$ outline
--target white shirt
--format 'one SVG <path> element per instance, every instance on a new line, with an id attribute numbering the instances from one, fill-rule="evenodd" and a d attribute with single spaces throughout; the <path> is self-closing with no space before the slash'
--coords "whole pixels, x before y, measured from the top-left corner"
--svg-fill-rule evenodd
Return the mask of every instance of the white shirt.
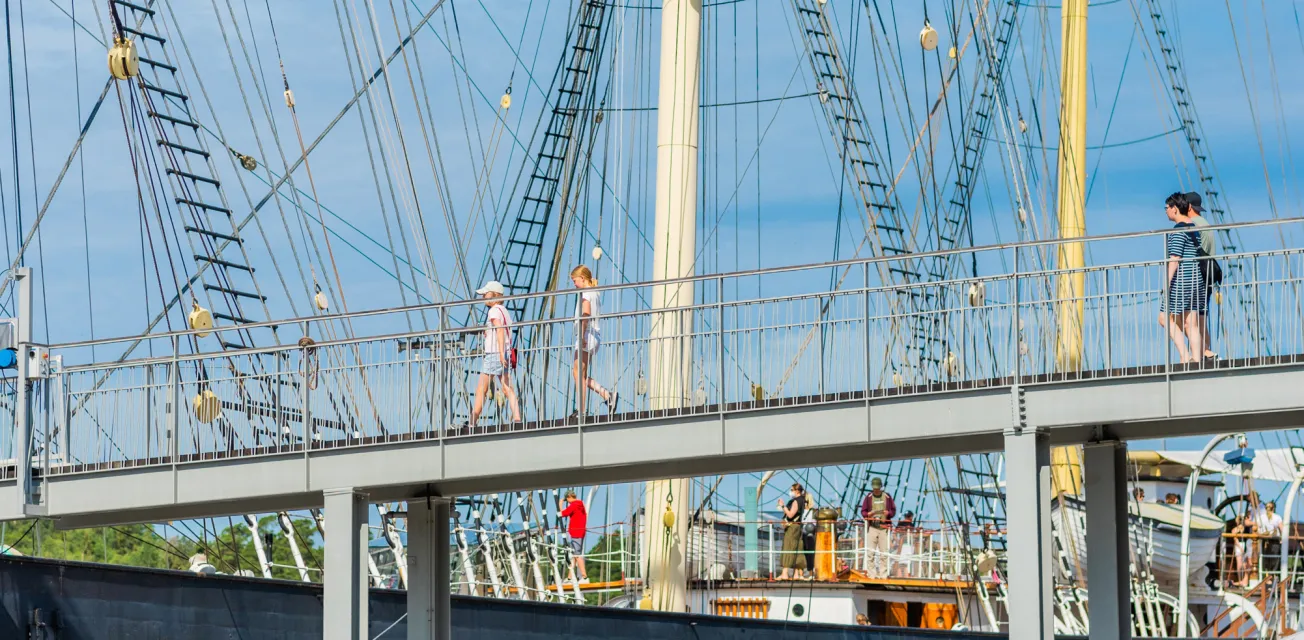
<path id="1" fill-rule="evenodd" d="M 500 326 L 508 330 L 508 343 L 510 346 L 510 326 L 512 323 L 510 312 L 501 304 L 490 307 L 488 314 L 489 321 L 486 328 L 485 335 L 485 352 L 491 354 L 503 352 L 504 348 L 498 344 L 498 327 L 494 326 L 493 320 L 498 320 Z"/>
<path id="2" fill-rule="evenodd" d="M 600 292 L 594 291 L 584 290 L 577 301 L 577 306 L 575 316 L 577 320 L 583 317 L 583 301 L 587 300 L 589 303 L 589 315 L 586 334 L 593 337 L 598 338 L 601 334 L 599 325 L 597 319 L 601 316 L 600 305 Z"/>
<path id="3" fill-rule="evenodd" d="M 1268 514 L 1265 510 L 1257 515 L 1256 520 L 1256 524 L 1258 528 L 1258 533 L 1262 535 L 1280 535 L 1284 523 L 1282 517 L 1278 514 L 1274 513 Z"/>

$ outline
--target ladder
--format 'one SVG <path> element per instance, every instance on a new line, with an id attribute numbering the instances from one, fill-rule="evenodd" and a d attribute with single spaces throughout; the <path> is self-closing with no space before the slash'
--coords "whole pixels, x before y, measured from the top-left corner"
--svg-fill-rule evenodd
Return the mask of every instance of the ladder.
<path id="1" fill-rule="evenodd" d="M 568 38 L 569 46 L 560 61 L 554 79 L 558 99 L 547 117 L 548 121 L 509 236 L 497 274 L 509 296 L 528 293 L 534 289 L 543 255 L 544 241 L 559 192 L 564 196 L 568 193 L 576 175 L 575 147 L 595 118 L 580 116 L 590 113 L 597 84 L 605 29 L 608 18 L 607 3 L 601 0 L 582 0 Z M 506 303 L 516 318 L 525 318 L 526 306 L 524 299 Z"/>
<path id="2" fill-rule="evenodd" d="M 892 348 L 892 368 L 904 378 L 924 380 L 941 379 L 945 345 L 938 339 L 943 327 L 943 315 L 928 312 L 938 308 L 936 291 L 917 285 L 925 280 L 920 260 L 905 257 L 916 251 L 906 217 L 894 192 L 890 168 L 883 166 L 881 152 L 871 131 L 852 79 L 844 63 L 833 28 L 825 12 L 826 3 L 821 0 L 790 0 L 796 22 L 816 84 L 820 104 L 839 156 L 845 176 L 862 203 L 867 222 L 866 239 L 874 256 L 902 256 L 901 260 L 879 263 L 879 276 L 885 284 L 912 285 L 896 288 L 897 300 L 893 311 L 894 323 L 904 322 L 904 326 L 894 326 L 893 341 L 901 341 L 903 354 Z"/>
<path id="3" fill-rule="evenodd" d="M 261 308 L 262 319 L 270 319 L 263 295 L 255 278 L 247 250 L 217 176 L 212 153 L 205 143 L 192 101 L 179 77 L 179 67 L 170 54 L 158 24 L 160 20 L 152 0 L 143 5 L 123 0 L 110 0 L 113 23 L 121 36 L 132 38 L 139 52 L 140 74 L 133 80 L 154 130 L 147 134 L 154 142 L 173 192 L 173 203 L 179 211 L 187 212 L 184 230 L 200 275 L 200 283 L 215 318 L 239 325 L 258 321 L 251 316 Z M 252 345 L 223 338 L 222 347 L 229 349 L 242 349 Z M 242 340 L 249 342 L 248 334 L 242 334 Z"/>
<path id="4" fill-rule="evenodd" d="M 980 32 L 981 42 L 976 47 L 982 65 L 976 90 L 971 99 L 971 106 L 967 113 L 967 121 L 962 121 L 964 145 L 956 164 L 956 177 L 951 186 L 951 194 L 940 210 L 936 237 L 938 242 L 936 249 L 940 251 L 960 247 L 965 233 L 971 226 L 971 206 L 974 188 L 986 147 L 997 101 L 1005 89 L 1003 85 L 1005 63 L 1015 37 L 1019 3 L 1015 0 L 1005 0 L 990 26 L 985 16 L 975 17 L 975 30 Z M 945 280 L 962 270 L 961 263 L 964 258 L 960 254 L 933 257 L 928 270 L 929 276 L 934 280 Z"/>

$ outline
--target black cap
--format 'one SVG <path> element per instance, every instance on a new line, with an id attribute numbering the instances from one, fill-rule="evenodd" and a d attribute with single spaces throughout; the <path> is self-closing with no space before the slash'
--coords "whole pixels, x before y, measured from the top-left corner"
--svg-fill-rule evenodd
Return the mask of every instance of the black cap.
<path id="1" fill-rule="evenodd" d="M 1197 212 L 1203 212 L 1204 210 L 1202 206 L 1202 196 L 1197 192 L 1189 192 L 1184 194 L 1189 206 Z"/>

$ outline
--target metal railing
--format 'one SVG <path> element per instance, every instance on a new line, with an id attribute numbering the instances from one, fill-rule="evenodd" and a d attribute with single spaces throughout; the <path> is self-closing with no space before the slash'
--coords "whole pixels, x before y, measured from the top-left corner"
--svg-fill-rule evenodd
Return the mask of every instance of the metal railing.
<path id="1" fill-rule="evenodd" d="M 943 522 L 920 523 L 910 527 L 871 527 L 863 521 L 838 521 L 832 524 L 835 534 L 831 566 L 836 574 L 848 569 L 857 572 L 861 579 L 899 579 L 945 581 L 969 581 L 976 551 L 971 548 L 954 546 L 959 527 Z M 784 550 L 783 545 L 785 524 L 777 521 L 758 522 L 730 522 L 725 528 L 695 525 L 690 531 L 686 554 L 690 576 L 698 580 L 715 581 L 738 579 L 775 579 L 781 575 L 785 555 L 801 555 L 806 557 L 806 575 L 814 576 L 817 553 L 831 553 L 817 551 L 814 533 L 804 534 L 797 551 Z M 746 549 L 742 530 L 754 526 L 758 532 L 756 549 Z M 747 569 L 753 557 L 758 571 L 753 575 Z M 807 523 L 813 532 L 816 523 Z M 874 544 L 882 538 L 882 546 Z"/>
<path id="2" fill-rule="evenodd" d="M 958 250 L 990 275 L 909 285 L 918 297 L 950 303 L 922 311 L 902 311 L 902 287 L 880 282 L 878 274 L 902 260 L 889 257 L 696 277 L 682 280 L 602 287 L 601 347 L 591 360 L 590 376 L 619 396 L 612 409 L 591 393 L 584 414 L 576 414 L 574 290 L 530 295 L 562 317 L 514 324 L 521 365 L 511 375 L 520 391 L 524 421 L 511 422 L 506 407 L 492 395 L 479 424 L 466 424 L 479 375 L 483 327 L 453 327 L 455 317 L 475 326 L 484 323 L 484 301 L 470 301 L 216 328 L 209 334 L 181 332 L 51 346 L 64 365 L 49 381 L 54 397 L 37 413 L 36 446 L 56 450 L 46 475 L 131 466 L 182 464 L 223 457 L 252 457 L 523 430 L 749 411 L 774 407 L 1022 384 L 1185 373 L 1208 366 L 1226 370 L 1303 362 L 1304 249 L 1268 250 L 1217 257 L 1251 279 L 1224 282 L 1216 292 L 1207 321 L 1219 359 L 1183 365 L 1159 320 L 1166 287 L 1165 235 L 1161 232 L 1082 239 L 1087 255 L 1107 258 L 1074 272 L 1049 268 L 1056 241 Z M 947 349 L 940 369 L 907 362 L 911 313 L 933 315 L 945 332 Z M 1063 329 L 1057 318 L 1067 302 L 1080 304 L 1081 353 L 1067 364 L 1057 351 Z M 280 346 L 217 352 L 226 332 L 272 336 Z M 1056 283 L 1068 274 L 1081 272 L 1086 286 L 1069 301 L 1056 299 Z M 655 290 L 671 282 L 684 298 L 671 309 L 650 309 Z M 130 347 L 149 356 L 104 364 L 88 357 L 93 344 L 101 354 Z M 669 336 L 652 328 L 667 325 L 684 329 Z M 652 360 L 672 363 L 655 372 Z M 1242 232 L 1269 224 L 1241 224 Z"/>

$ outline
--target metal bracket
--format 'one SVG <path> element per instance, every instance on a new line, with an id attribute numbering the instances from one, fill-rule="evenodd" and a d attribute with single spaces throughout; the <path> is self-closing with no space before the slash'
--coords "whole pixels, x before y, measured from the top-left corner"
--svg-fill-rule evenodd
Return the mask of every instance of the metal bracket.
<path id="1" fill-rule="evenodd" d="M 1026 392 L 1024 388 L 1017 383 L 1011 386 L 1012 428 L 1015 432 L 1020 432 L 1028 426 L 1027 419 Z"/>

